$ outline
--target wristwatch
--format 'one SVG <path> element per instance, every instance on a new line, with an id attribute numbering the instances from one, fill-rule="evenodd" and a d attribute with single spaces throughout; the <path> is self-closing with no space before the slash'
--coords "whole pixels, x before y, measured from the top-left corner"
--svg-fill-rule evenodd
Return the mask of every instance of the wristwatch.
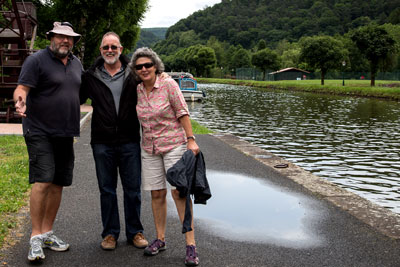
<path id="1" fill-rule="evenodd" d="M 191 139 L 195 140 L 196 139 L 195 136 L 188 136 L 187 139 Z"/>

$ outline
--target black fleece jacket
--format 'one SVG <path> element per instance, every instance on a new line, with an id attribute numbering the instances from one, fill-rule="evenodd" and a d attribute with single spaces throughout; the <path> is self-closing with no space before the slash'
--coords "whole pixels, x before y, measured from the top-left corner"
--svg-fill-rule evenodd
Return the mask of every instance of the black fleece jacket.
<path id="1" fill-rule="evenodd" d="M 103 58 L 99 56 L 94 63 L 82 76 L 82 81 L 80 93 L 80 98 L 81 104 L 85 103 L 88 98 L 92 100 L 92 104 L 93 110 L 91 126 L 91 144 L 122 144 L 132 142 L 140 142 L 140 125 L 138 120 L 136 111 L 137 95 L 136 87 L 138 83 L 130 73 L 125 78 L 121 95 L 118 116 L 112 93 L 108 86 L 96 76 L 95 72 L 97 68 L 104 64 Z M 125 55 L 121 55 L 120 60 L 128 73 L 129 71 L 128 63 L 129 59 Z"/>

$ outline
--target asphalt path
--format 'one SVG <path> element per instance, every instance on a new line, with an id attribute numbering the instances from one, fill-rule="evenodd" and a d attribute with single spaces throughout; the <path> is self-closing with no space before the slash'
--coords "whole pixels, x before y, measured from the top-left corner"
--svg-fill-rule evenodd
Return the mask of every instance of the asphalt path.
<path id="1" fill-rule="evenodd" d="M 210 135 L 198 135 L 197 141 L 205 156 L 207 172 L 234 173 L 250 177 L 257 177 L 286 193 L 306 198 L 311 216 L 304 219 L 304 226 L 317 242 L 312 245 L 305 245 L 301 243 L 279 242 L 279 234 L 269 241 L 261 238 L 262 242 L 252 236 L 247 239 L 242 235 L 239 240 L 232 229 L 226 229 L 227 235 L 223 228 L 216 232 L 213 227 L 213 222 L 199 221 L 195 213 L 196 239 L 201 266 L 400 266 L 400 241 L 385 236 L 341 209 L 319 198 L 292 181 L 275 173 L 269 168 L 258 161 Z M 64 189 L 63 200 L 53 229 L 57 235 L 70 243 L 71 247 L 68 252 L 55 252 L 45 249 L 46 259 L 39 265 L 47 266 L 184 266 L 185 246 L 184 237 L 181 233 L 181 227 L 173 205 L 168 205 L 169 213 L 167 223 L 167 250 L 156 256 L 144 256 L 143 251 L 134 247 L 126 242 L 123 225 L 117 249 L 113 251 L 104 251 L 100 248 L 101 236 L 101 228 L 99 194 L 90 144 L 90 127 L 88 122 L 83 126 L 81 136 L 75 144 L 76 159 L 73 186 Z M 29 217 L 27 217 L 21 240 L 5 252 L 4 266 L 32 266 L 27 260 L 29 233 L 30 235 Z M 151 240 L 155 237 L 149 192 L 142 192 L 142 221 L 147 239 Z M 123 224 L 122 193 L 119 183 L 120 217 Z M 288 218 L 273 218 L 283 223 Z M 245 198 L 246 194 L 238 194 L 237 198 Z M 266 213 L 265 220 L 273 219 Z M 229 208 L 230 202 L 226 201 L 225 205 Z M 248 215 L 249 226 L 252 219 Z"/>

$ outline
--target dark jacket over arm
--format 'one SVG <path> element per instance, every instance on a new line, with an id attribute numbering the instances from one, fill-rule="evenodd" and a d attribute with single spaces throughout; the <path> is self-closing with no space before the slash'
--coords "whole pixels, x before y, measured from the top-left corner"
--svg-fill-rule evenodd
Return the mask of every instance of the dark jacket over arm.
<path id="1" fill-rule="evenodd" d="M 207 200 L 211 197 L 211 191 L 206 176 L 206 170 L 203 153 L 199 152 L 195 157 L 190 149 L 183 154 L 182 158 L 167 171 L 167 179 L 170 184 L 176 187 L 179 192 L 179 196 L 182 198 L 186 197 L 186 205 L 182 233 L 185 233 L 192 230 L 191 226 L 192 216 L 190 205 L 190 195 L 194 195 L 194 204 L 206 204 Z"/>

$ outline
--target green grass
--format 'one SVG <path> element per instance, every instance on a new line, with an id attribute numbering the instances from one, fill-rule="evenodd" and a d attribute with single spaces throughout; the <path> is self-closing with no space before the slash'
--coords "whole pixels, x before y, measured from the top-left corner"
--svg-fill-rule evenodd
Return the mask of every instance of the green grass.
<path id="1" fill-rule="evenodd" d="M 197 122 L 193 120 L 191 120 L 192 128 L 194 134 L 205 134 L 212 133 L 212 131 L 205 127 L 201 125 Z"/>
<path id="2" fill-rule="evenodd" d="M 345 80 L 345 86 L 342 86 L 342 80 L 325 80 L 325 86 L 320 85 L 320 80 L 303 80 L 299 81 L 295 80 L 275 81 L 263 81 L 241 80 L 222 79 L 204 78 L 195 78 L 201 83 L 217 83 L 226 84 L 243 85 L 262 88 L 302 91 L 316 93 L 321 93 L 339 95 L 346 95 L 368 97 L 375 97 L 396 100 L 400 100 L 400 81 L 386 81 L 378 80 L 375 87 L 370 87 L 370 80 Z"/>
<path id="3" fill-rule="evenodd" d="M 13 216 L 19 209 L 27 204 L 27 198 L 28 200 L 27 192 L 29 191 L 30 187 L 28 180 L 28 156 L 23 136 L 0 136 L 0 217 L 0 248 L 3 246 L 4 240 L 10 229 L 16 226 L 17 221 L 15 216 Z"/>

